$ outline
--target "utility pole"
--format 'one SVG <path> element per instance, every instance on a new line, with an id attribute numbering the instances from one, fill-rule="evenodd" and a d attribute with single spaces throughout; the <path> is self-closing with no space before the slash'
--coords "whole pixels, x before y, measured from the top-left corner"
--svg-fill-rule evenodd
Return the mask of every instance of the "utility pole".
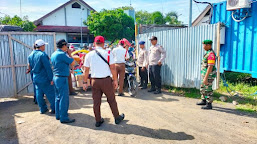
<path id="1" fill-rule="evenodd" d="M 22 18 L 22 14 L 21 5 L 21 0 L 20 1 L 20 18 Z"/>
<path id="2" fill-rule="evenodd" d="M 83 34 L 82 30 L 83 20 L 83 12 L 84 8 L 82 8 L 81 11 L 81 47 L 83 47 Z"/>
<path id="3" fill-rule="evenodd" d="M 192 25 L 192 0 L 189 0 L 189 8 L 190 6 L 189 11 L 189 22 L 188 27 L 191 27 Z"/>

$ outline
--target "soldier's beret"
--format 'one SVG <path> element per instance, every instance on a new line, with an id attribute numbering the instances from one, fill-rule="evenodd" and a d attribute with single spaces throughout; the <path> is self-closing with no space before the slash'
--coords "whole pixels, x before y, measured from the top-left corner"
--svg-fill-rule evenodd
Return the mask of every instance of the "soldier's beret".
<path id="1" fill-rule="evenodd" d="M 211 40 L 205 40 L 201 43 L 206 44 L 212 44 L 214 42 Z"/>

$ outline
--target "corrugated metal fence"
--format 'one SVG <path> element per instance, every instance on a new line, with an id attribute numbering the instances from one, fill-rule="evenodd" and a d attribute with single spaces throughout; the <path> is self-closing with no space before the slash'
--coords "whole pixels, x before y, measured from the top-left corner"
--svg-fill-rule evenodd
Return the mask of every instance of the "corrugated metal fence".
<path id="1" fill-rule="evenodd" d="M 46 52 L 49 56 L 54 52 L 55 46 L 55 33 L 44 33 L 12 32 L 1 32 L 0 35 L 0 97 L 9 97 L 14 96 L 18 94 L 25 94 L 33 92 L 33 87 L 31 83 L 31 79 L 29 74 L 25 74 L 26 72 L 28 60 L 27 59 L 29 55 L 33 49 L 33 43 L 38 39 L 42 39 L 50 44 L 46 46 Z"/>
<path id="2" fill-rule="evenodd" d="M 202 47 L 202 41 L 206 39 L 211 39 L 214 43 L 213 47 L 216 49 L 216 37 L 217 25 L 207 25 L 203 26 L 188 28 L 179 29 L 155 32 L 150 33 L 140 34 L 138 39 L 146 41 L 146 46 L 149 50 L 150 44 L 149 39 L 153 36 L 158 36 L 158 43 L 162 45 L 167 51 L 167 56 L 164 64 L 161 71 L 162 79 L 163 84 L 170 85 L 178 87 L 191 88 L 200 88 L 201 78 L 200 72 L 201 62 L 203 56 L 205 52 Z"/>
<path id="3" fill-rule="evenodd" d="M 235 22 L 232 18 L 232 11 L 226 11 L 226 2 L 227 1 L 219 3 L 213 5 L 213 15 L 211 23 L 216 23 L 221 22 L 226 25 L 226 31 L 225 44 L 221 46 L 221 67 L 220 71 L 223 73 L 225 71 L 233 71 L 237 72 L 250 73 L 253 77 L 257 78 L 257 19 L 257 3 L 252 3 L 252 6 L 250 10 L 250 16 L 241 22 Z M 242 9 L 237 11 L 242 11 Z"/>

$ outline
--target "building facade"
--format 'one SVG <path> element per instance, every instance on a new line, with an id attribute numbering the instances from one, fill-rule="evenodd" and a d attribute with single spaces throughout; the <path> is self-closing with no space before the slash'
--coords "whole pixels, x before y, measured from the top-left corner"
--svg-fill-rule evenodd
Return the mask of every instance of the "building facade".
<path id="1" fill-rule="evenodd" d="M 69 43 L 79 43 L 88 44 L 93 42 L 94 37 L 89 31 L 86 25 L 82 23 L 88 19 L 86 18 L 90 15 L 90 11 L 95 11 L 95 10 L 82 0 L 71 0 L 64 4 L 47 14 L 35 21 L 34 20 L 34 24 L 38 27 L 34 30 L 40 32 L 55 32 L 56 34 L 56 40 L 63 39 L 64 39 Z M 82 35 L 82 40 L 81 37 L 81 33 Z"/>

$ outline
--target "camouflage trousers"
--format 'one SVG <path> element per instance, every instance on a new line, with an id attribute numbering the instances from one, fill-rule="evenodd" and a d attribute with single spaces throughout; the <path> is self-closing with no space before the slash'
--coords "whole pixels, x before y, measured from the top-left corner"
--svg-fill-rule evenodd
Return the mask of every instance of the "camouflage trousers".
<path id="1" fill-rule="evenodd" d="M 203 84 L 203 80 L 202 79 L 200 91 L 201 95 L 201 99 L 204 100 L 206 100 L 208 104 L 209 103 L 212 103 L 213 101 L 213 96 L 212 98 L 213 94 L 212 84 L 214 80 L 214 79 L 213 77 L 209 77 L 208 79 L 208 83 L 207 85 Z"/>

